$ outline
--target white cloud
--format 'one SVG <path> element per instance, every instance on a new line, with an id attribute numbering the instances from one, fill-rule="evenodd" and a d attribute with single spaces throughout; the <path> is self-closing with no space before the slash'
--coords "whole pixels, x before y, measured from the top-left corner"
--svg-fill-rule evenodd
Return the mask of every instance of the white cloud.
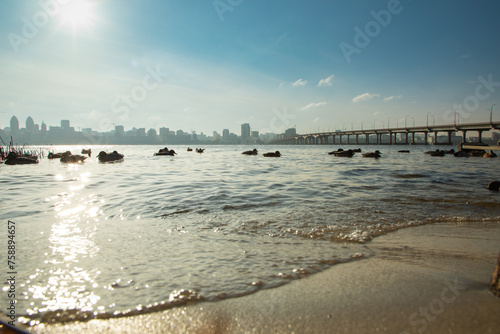
<path id="1" fill-rule="evenodd" d="M 402 95 L 397 95 L 399 96 L 392 96 L 384 98 L 385 103 L 386 102 L 389 102 L 396 99 L 401 99 L 402 97 Z"/>
<path id="2" fill-rule="evenodd" d="M 304 111 L 312 108 L 316 108 L 321 107 L 327 104 L 326 102 L 313 102 L 301 108 L 300 110 Z"/>
<path id="3" fill-rule="evenodd" d="M 328 86 L 332 86 L 333 85 L 332 81 L 334 77 L 334 75 L 330 75 L 330 76 L 324 79 L 321 79 L 318 84 L 318 87 Z"/>
<path id="4" fill-rule="evenodd" d="M 374 97 L 378 97 L 381 95 L 377 94 L 364 93 L 364 94 L 359 95 L 353 98 L 352 102 L 355 103 L 356 103 L 373 99 Z"/>
<path id="5" fill-rule="evenodd" d="M 292 84 L 295 87 L 303 86 L 307 85 L 308 81 L 302 79 L 298 79 L 297 81 Z"/>

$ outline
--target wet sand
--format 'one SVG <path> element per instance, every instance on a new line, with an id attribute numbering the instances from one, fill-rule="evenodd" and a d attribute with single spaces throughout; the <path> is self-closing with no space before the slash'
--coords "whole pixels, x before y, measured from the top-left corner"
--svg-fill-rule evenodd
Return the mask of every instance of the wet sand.
<path id="1" fill-rule="evenodd" d="M 29 330 L 38 333 L 258 333 L 495 333 L 500 333 L 500 298 L 495 297 L 487 290 L 500 248 L 500 223 L 485 223 L 472 226 L 452 224 L 423 226 L 405 229 L 377 238 L 365 245 L 375 253 L 373 257 L 335 266 L 327 270 L 273 289 L 264 290 L 251 295 L 212 303 L 206 302 L 140 316 L 51 326 L 40 325 Z"/>

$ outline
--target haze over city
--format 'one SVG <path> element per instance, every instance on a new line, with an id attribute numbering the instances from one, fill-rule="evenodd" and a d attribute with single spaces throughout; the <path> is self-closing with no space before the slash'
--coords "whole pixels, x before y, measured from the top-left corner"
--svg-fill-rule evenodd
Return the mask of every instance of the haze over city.
<path id="1" fill-rule="evenodd" d="M 249 122 L 256 131 L 280 133 L 295 125 L 298 133 L 348 128 L 400 126 L 406 118 L 423 125 L 431 117 L 437 123 L 453 123 L 456 112 L 462 122 L 500 119 L 500 78 L 500 50 L 496 35 L 500 30 L 498 1 L 483 1 L 480 6 L 467 1 L 424 2 L 420 1 L 308 1 L 200 1 L 195 4 L 183 1 L 136 1 L 118 2 L 90 0 L 43 0 L 35 3 L 7 0 L 0 3 L 1 54 L 0 75 L 0 128 L 7 127 L 13 114 L 23 121 L 30 115 L 39 123 L 58 124 L 61 119 L 70 119 L 75 129 L 90 128 L 97 131 L 109 131 L 119 124 L 126 128 L 167 128 L 209 133 L 226 129 L 239 134 L 241 124 Z"/>

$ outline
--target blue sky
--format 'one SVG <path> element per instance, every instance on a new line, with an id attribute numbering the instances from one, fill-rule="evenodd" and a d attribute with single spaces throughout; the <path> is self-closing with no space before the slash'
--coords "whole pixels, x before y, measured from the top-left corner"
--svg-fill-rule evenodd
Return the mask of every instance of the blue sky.
<path id="1" fill-rule="evenodd" d="M 74 127 L 106 131 L 114 126 L 179 129 L 208 133 L 226 128 L 239 134 L 241 123 L 250 123 L 253 130 L 264 132 L 280 132 L 295 125 L 299 133 L 339 129 L 383 127 L 408 124 L 453 123 L 455 109 L 461 122 L 488 121 L 493 103 L 493 120 L 500 120 L 500 26 L 500 2 L 492 0 L 475 2 L 462 0 L 424 1 L 420 0 L 346 1 L 174 0 L 53 0 L 31 1 L 1 0 L 0 5 L 0 128 L 7 126 L 12 115 L 16 115 L 22 125 L 29 115 L 39 124 L 58 125 L 61 119 L 69 119 Z"/>

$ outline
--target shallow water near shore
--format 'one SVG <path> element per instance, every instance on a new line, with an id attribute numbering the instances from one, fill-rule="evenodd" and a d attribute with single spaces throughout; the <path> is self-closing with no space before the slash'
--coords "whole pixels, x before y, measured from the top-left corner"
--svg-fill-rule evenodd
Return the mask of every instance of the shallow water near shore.
<path id="1" fill-rule="evenodd" d="M 171 147 L 179 153 L 174 157 L 152 155 L 160 146 L 115 146 L 92 148 L 95 156 L 100 150 L 116 150 L 125 155 L 123 163 L 99 164 L 94 156 L 82 164 L 66 165 L 54 160 L 42 159 L 39 165 L 0 166 L 2 220 L 16 222 L 17 316 L 28 323 L 69 321 L 147 313 L 198 300 L 216 300 L 248 294 L 263 288 L 271 288 L 325 269 L 335 264 L 371 256 L 371 251 L 364 244 L 376 236 L 406 227 L 443 222 L 462 222 L 467 224 L 500 223 L 500 195 L 485 189 L 488 183 L 500 176 L 500 160 L 479 158 L 431 157 L 422 152 L 435 148 L 412 146 L 409 154 L 398 153 L 399 146 L 360 146 L 364 152 L 379 149 L 383 158 L 369 159 L 357 154 L 350 159 L 326 155 L 339 146 L 257 146 L 260 153 L 279 150 L 283 157 L 244 156 L 239 153 L 254 147 L 234 146 L 207 146 L 205 153 L 186 152 L 185 147 Z M 81 151 L 81 146 L 53 147 L 56 152 L 70 150 L 75 154 Z M 4 282 L 0 302 L 6 306 L 8 285 Z"/>

